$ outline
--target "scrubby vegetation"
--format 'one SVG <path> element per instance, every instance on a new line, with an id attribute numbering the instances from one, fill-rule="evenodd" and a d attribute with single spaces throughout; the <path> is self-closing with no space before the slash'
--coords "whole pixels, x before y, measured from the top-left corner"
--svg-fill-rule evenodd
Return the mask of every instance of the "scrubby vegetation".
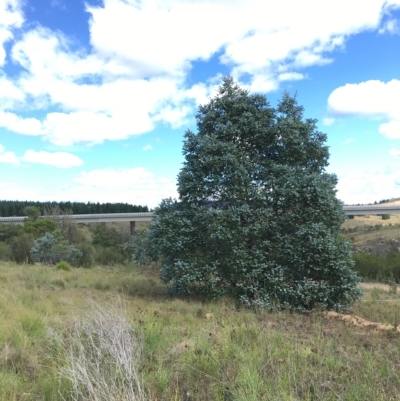
<path id="1" fill-rule="evenodd" d="M 39 209 L 31 207 L 24 211 L 29 217 L 22 225 L 6 224 L 0 224 L 0 260 L 11 261 L 18 263 L 40 263 L 52 265 L 64 260 L 73 266 L 91 267 L 95 264 L 108 266 L 130 262 L 134 253 L 143 252 L 141 247 L 135 245 L 143 236 L 140 232 L 136 241 L 130 238 L 129 225 L 113 227 L 108 226 L 104 223 L 100 224 L 75 224 L 70 218 L 68 213 L 57 219 L 53 214 L 40 217 Z M 61 212 L 56 209 L 56 215 Z"/>

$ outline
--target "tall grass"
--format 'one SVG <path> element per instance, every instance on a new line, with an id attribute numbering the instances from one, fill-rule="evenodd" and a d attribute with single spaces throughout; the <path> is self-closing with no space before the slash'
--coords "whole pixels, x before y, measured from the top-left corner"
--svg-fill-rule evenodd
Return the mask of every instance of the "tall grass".
<path id="1" fill-rule="evenodd" d="M 169 401 L 336 400 L 400 400 L 400 337 L 394 330 L 378 331 L 351 326 L 342 321 L 330 320 L 323 313 L 317 312 L 304 316 L 283 311 L 274 313 L 239 309 L 227 299 L 216 302 L 170 298 L 155 274 L 122 267 L 62 270 L 44 266 L 20 265 L 2 263 L 0 267 L 0 401 L 39 401 L 130 400 Z M 357 315 L 378 322 L 399 324 L 399 294 L 378 288 L 367 288 L 365 298 L 353 307 Z"/>
<path id="2" fill-rule="evenodd" d="M 391 253 L 385 256 L 378 256 L 367 253 L 361 252 L 353 255 L 353 258 L 355 262 L 354 270 L 358 272 L 361 277 L 364 277 L 364 279 L 382 282 L 395 281 L 396 283 L 400 283 L 400 253 Z"/>

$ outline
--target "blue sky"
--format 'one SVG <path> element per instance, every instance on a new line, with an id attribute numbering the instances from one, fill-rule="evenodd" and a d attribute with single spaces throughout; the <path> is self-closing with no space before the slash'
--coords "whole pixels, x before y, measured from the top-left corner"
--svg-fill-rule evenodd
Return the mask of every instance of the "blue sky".
<path id="1" fill-rule="evenodd" d="M 328 171 L 338 175 L 338 197 L 346 203 L 364 203 L 400 196 L 400 0 L 282 0 L 278 2 L 255 0 L 6 0 L 0 0 L 0 199 L 111 202 L 125 202 L 155 207 L 164 197 L 176 197 L 176 178 L 183 161 L 182 146 L 184 131 L 195 128 L 194 115 L 199 104 L 204 104 L 213 95 L 223 76 L 229 74 L 250 91 L 264 93 L 275 107 L 284 90 L 297 94 L 299 103 L 305 106 L 305 117 L 317 118 L 319 130 L 327 133 L 331 156 Z"/>

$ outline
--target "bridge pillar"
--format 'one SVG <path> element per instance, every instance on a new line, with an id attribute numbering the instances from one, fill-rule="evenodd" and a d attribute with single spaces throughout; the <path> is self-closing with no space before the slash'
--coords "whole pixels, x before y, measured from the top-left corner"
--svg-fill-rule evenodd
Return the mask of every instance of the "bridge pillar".
<path id="1" fill-rule="evenodd" d="M 135 221 L 130 221 L 130 234 L 131 236 L 135 236 L 136 234 Z"/>

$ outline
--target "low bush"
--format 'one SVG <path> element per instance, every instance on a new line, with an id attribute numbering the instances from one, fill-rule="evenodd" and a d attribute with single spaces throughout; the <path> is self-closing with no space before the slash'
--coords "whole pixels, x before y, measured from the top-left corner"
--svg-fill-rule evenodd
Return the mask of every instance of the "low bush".
<path id="1" fill-rule="evenodd" d="M 13 237 L 16 237 L 21 229 L 21 225 L 11 224 L 6 224 L 0 223 L 0 241 L 5 241 L 9 240 Z"/>
<path id="2" fill-rule="evenodd" d="M 12 238 L 10 242 L 11 259 L 17 263 L 32 263 L 31 254 L 30 256 L 30 251 L 34 243 L 34 240 L 31 234 L 23 234 Z"/>
<path id="3" fill-rule="evenodd" d="M 95 258 L 96 263 L 106 266 L 111 266 L 125 262 L 125 258 L 122 254 L 120 250 L 113 247 L 96 247 L 96 251 Z"/>
<path id="4" fill-rule="evenodd" d="M 36 239 L 30 252 L 32 261 L 50 265 L 55 264 L 63 260 L 74 266 L 79 266 L 79 261 L 82 255 L 81 251 L 74 246 L 69 244 L 68 241 L 59 238 L 47 232 L 43 237 Z"/>
<path id="5" fill-rule="evenodd" d="M 71 266 L 68 262 L 64 261 L 61 261 L 55 265 L 55 268 L 58 270 L 70 271 L 71 270 Z"/>
<path id="6" fill-rule="evenodd" d="M 400 283 L 400 253 L 391 253 L 385 256 L 380 257 L 369 253 L 360 252 L 353 255 L 353 259 L 355 262 L 354 270 L 358 272 L 360 276 L 369 280 L 384 282 L 395 281 L 396 283 Z"/>
<path id="7" fill-rule="evenodd" d="M 93 267 L 96 250 L 93 246 L 88 243 L 81 243 L 76 246 L 79 251 L 81 252 L 81 256 L 79 260 L 79 266 L 86 267 L 84 268 L 88 268 Z"/>
<path id="8" fill-rule="evenodd" d="M 386 220 L 390 219 L 390 214 L 383 214 L 382 216 L 382 220 Z"/>
<path id="9" fill-rule="evenodd" d="M 150 266 L 155 264 L 158 260 L 158 253 L 156 248 L 154 244 L 149 237 L 147 229 L 136 232 L 135 236 L 130 239 L 124 246 L 124 251 L 130 255 L 132 262 L 138 265 L 143 266 L 145 265 Z"/>
<path id="10" fill-rule="evenodd" d="M 0 260 L 2 260 L 7 261 L 11 259 L 11 251 L 10 247 L 7 243 L 3 242 L 0 242 Z"/>

